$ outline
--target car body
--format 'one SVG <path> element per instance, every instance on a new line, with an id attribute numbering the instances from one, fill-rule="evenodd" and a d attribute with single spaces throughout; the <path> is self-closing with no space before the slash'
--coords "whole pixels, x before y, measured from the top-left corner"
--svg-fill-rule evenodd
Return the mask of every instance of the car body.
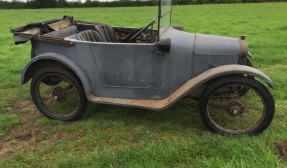
<path id="1" fill-rule="evenodd" d="M 25 84 L 44 68 L 56 67 L 67 71 L 74 75 L 82 86 L 86 98 L 90 101 L 96 103 L 110 104 L 143 108 L 157 110 L 168 108 L 179 100 L 188 97 L 202 101 L 202 95 L 209 85 L 216 80 L 232 77 L 243 77 L 252 80 L 259 78 L 272 87 L 272 82 L 270 78 L 260 71 L 250 66 L 248 47 L 244 36 L 237 38 L 223 37 L 185 32 L 179 27 L 174 28 L 170 26 L 172 9 L 170 0 L 159 0 L 158 25 L 157 31 L 153 29 L 154 19 L 145 27 L 141 28 L 113 27 L 102 24 L 73 20 L 73 17 L 65 16 L 61 19 L 52 20 L 31 24 L 10 30 L 14 33 L 15 44 L 25 43 L 30 40 L 32 45 L 30 61 L 23 70 L 21 82 Z M 75 118 L 56 118 L 43 112 L 49 118 L 64 120 L 71 120 Z M 234 106 L 232 110 L 238 108 Z M 56 92 L 54 87 L 53 93 Z M 40 105 L 36 106 L 41 109 Z"/>

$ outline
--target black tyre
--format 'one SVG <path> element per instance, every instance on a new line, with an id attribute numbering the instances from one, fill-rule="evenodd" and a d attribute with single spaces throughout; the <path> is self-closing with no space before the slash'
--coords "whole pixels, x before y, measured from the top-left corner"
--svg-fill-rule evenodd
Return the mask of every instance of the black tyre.
<path id="1" fill-rule="evenodd" d="M 274 114 L 274 101 L 272 96 L 265 86 L 253 79 L 246 77 L 230 77 L 220 79 L 209 84 L 203 93 L 201 97 L 200 106 L 201 116 L 203 121 L 208 128 L 212 131 L 220 134 L 227 135 L 238 135 L 245 134 L 252 135 L 260 133 L 268 127 L 272 121 Z M 239 89 L 238 91 L 238 86 L 239 87 L 247 88 L 249 90 L 242 96 Z"/>
<path id="2" fill-rule="evenodd" d="M 36 106 L 40 112 L 46 116 L 51 119 L 66 121 L 70 121 L 79 119 L 81 117 L 85 110 L 87 103 L 83 87 L 77 78 L 71 73 L 65 70 L 58 68 L 46 68 L 39 71 L 33 78 L 31 84 L 30 90 L 33 101 Z"/>

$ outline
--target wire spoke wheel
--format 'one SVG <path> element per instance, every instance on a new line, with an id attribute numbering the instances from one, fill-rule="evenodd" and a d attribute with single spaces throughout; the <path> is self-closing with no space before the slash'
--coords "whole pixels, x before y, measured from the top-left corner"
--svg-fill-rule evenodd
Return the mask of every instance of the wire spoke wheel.
<path id="1" fill-rule="evenodd" d="M 49 68 L 41 71 L 33 78 L 31 85 L 31 92 L 33 100 L 35 104 L 39 110 L 41 112 L 48 117 L 53 119 L 60 120 L 73 120 L 77 119 L 81 116 L 84 111 L 86 104 L 86 100 L 83 89 L 81 85 L 77 79 L 70 73 L 64 70 L 60 69 L 53 68 Z"/>
<path id="2" fill-rule="evenodd" d="M 77 90 L 71 82 L 71 81 L 63 76 L 57 75 L 46 75 L 41 78 L 38 82 L 36 86 L 37 92 L 37 96 L 40 100 L 42 105 L 54 115 L 57 116 L 67 116 L 76 111 L 79 106 L 79 94 Z M 44 84 L 49 82 L 50 82 L 50 81 L 46 79 L 50 77 L 52 78 L 52 77 L 61 79 L 61 82 L 55 85 L 50 85 Z M 55 80 L 51 80 L 51 83 L 53 81 Z"/>
<path id="3" fill-rule="evenodd" d="M 223 134 L 239 135 L 242 134 L 256 134 L 261 132 L 268 127 L 272 120 L 274 113 L 274 101 L 271 95 L 265 86 L 253 79 L 241 77 L 235 77 L 228 79 L 222 79 L 211 84 L 207 87 L 206 91 L 202 94 L 201 111 L 203 120 L 209 129 L 215 132 Z M 242 95 L 240 88 L 244 88 L 248 91 Z"/>
<path id="4" fill-rule="evenodd" d="M 207 107 L 208 114 L 210 118 L 212 123 L 217 127 L 227 132 L 236 133 L 246 132 L 254 129 L 257 125 L 261 123 L 264 118 L 265 112 L 265 104 L 260 95 L 253 89 L 242 85 L 241 87 L 247 88 L 250 90 L 242 96 L 239 95 L 236 88 L 233 92 L 232 88 L 227 94 L 222 96 L 223 97 L 218 96 L 214 96 L 214 94 L 212 94 L 208 102 Z M 228 85 L 220 88 L 217 90 L 224 90 L 227 88 L 231 87 L 237 88 L 237 85 Z"/>

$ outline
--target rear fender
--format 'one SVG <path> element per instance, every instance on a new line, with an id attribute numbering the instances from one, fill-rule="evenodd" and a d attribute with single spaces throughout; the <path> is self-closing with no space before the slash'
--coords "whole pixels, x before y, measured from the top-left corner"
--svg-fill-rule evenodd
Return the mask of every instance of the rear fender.
<path id="1" fill-rule="evenodd" d="M 45 53 L 37 56 L 30 60 L 30 61 L 25 67 L 22 73 L 21 80 L 21 84 L 24 84 L 28 82 L 39 69 L 47 67 L 55 67 L 53 66 L 67 67 L 73 72 L 77 75 L 77 76 L 81 82 L 84 88 L 86 95 L 90 95 L 92 92 L 90 83 L 86 75 L 83 71 L 74 61 L 67 57 L 63 55 L 55 53 Z"/>

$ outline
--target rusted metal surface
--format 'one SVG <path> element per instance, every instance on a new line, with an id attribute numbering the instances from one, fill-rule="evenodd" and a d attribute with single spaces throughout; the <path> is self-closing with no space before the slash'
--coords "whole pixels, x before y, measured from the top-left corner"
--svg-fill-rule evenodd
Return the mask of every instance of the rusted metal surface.
<path id="1" fill-rule="evenodd" d="M 244 66 L 240 65 L 224 65 L 226 66 L 222 66 L 211 69 L 194 78 L 190 80 L 184 84 L 168 97 L 164 99 L 160 100 L 149 100 L 127 99 L 116 98 L 104 97 L 100 97 L 93 95 L 89 95 L 87 96 L 89 100 L 93 102 L 98 103 L 117 105 L 136 107 L 144 108 L 148 109 L 159 110 L 165 109 L 176 103 L 179 100 L 183 98 L 199 86 L 213 79 L 217 78 L 221 76 L 233 74 L 242 74 L 253 75 L 261 79 L 266 81 L 269 85 L 272 85 L 272 81 L 265 74 L 258 70 L 251 67 Z"/>
<path id="2" fill-rule="evenodd" d="M 55 30 L 57 30 L 70 26 L 71 23 L 70 20 L 65 19 L 54 23 L 48 24 L 48 26 Z"/>
<path id="3" fill-rule="evenodd" d="M 31 28 L 21 32 L 22 33 L 19 32 L 18 34 L 17 32 L 14 34 L 17 34 L 25 36 L 26 34 L 26 36 L 30 36 L 39 35 L 41 30 L 39 28 L 35 27 L 36 28 Z"/>
<path id="4" fill-rule="evenodd" d="M 69 46 L 73 45 L 73 42 L 71 41 L 64 40 L 64 38 L 46 37 L 48 36 L 37 36 L 33 37 L 33 40 L 35 40 L 49 43 L 62 45 Z"/>
<path id="5" fill-rule="evenodd" d="M 23 32 L 13 32 L 14 34 L 14 36 L 18 36 L 20 37 L 27 38 L 27 40 L 33 40 L 42 41 L 44 42 L 56 44 L 69 46 L 73 45 L 73 42 L 71 41 L 64 40 L 64 38 L 52 37 L 45 36 L 39 35 L 38 36 L 39 30 L 38 28 L 34 28 Z"/>
<path id="6" fill-rule="evenodd" d="M 246 40 L 244 39 L 240 39 L 240 47 L 241 49 L 240 50 L 242 55 L 247 55 L 248 51 L 248 45 Z"/>

